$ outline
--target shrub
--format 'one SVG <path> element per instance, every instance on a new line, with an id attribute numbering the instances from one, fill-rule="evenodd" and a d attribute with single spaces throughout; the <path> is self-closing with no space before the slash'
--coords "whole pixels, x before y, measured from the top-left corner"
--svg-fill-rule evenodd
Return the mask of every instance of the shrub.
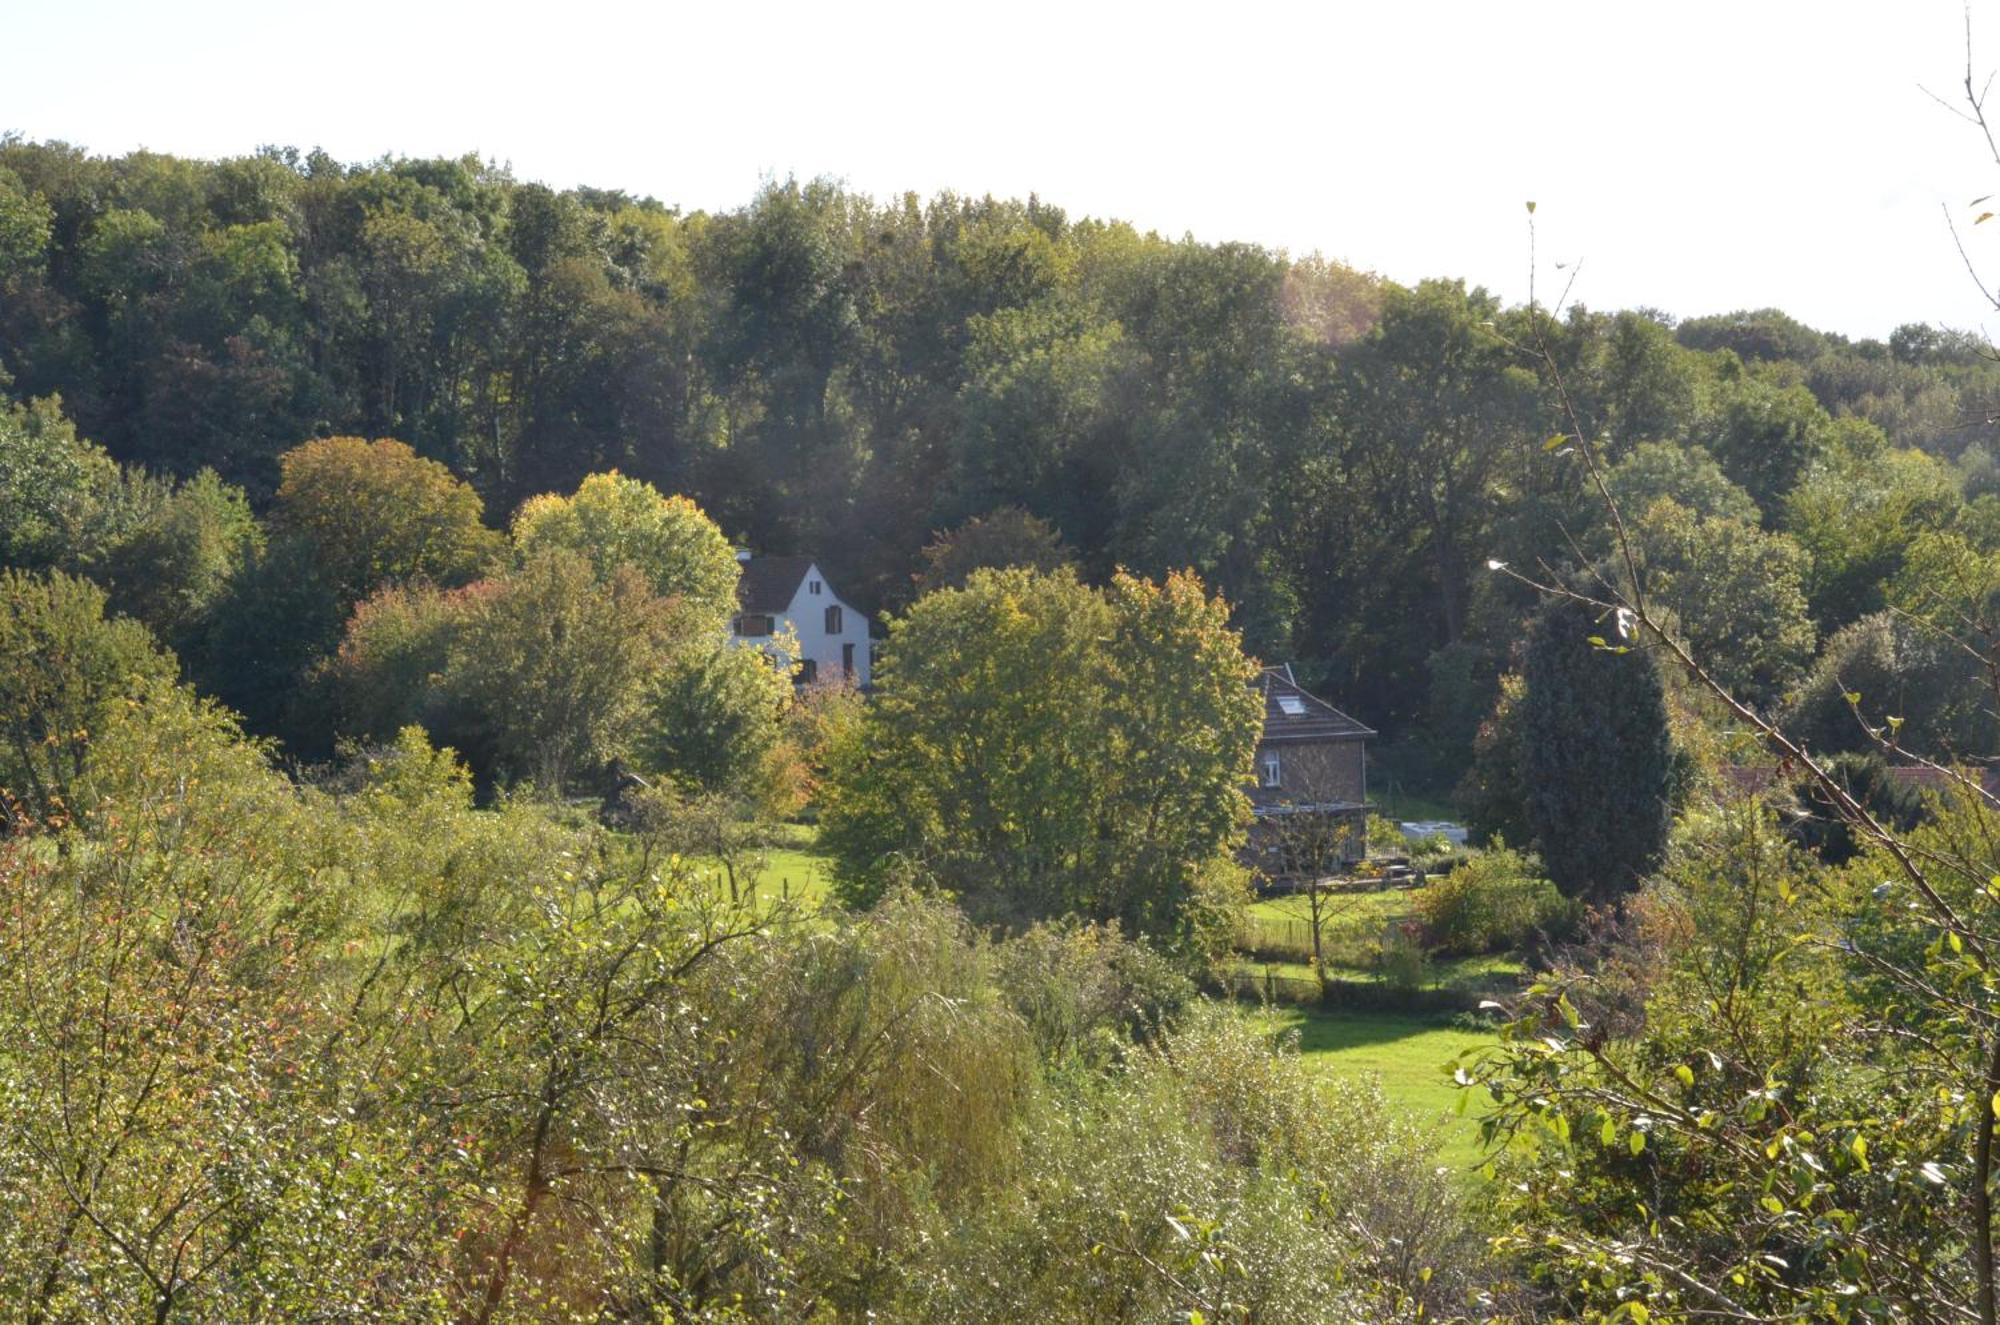
<path id="1" fill-rule="evenodd" d="M 1430 1318 L 1462 1300 L 1484 1264 L 1476 1233 L 1456 1210 L 1450 1178 L 1425 1162 L 1423 1143 L 1384 1109 L 1378 1089 L 1361 1082 L 1329 1094 L 1292 1053 L 1274 1053 L 1243 1020 L 1217 1008 L 1197 1017 L 1101 1086 L 1059 1090 L 1026 1124 L 1020 1178 L 1002 1198 L 980 1202 L 947 1236 L 929 1239 L 908 1270 L 905 1291 L 881 1319 L 941 1325 L 996 1321 L 1286 1321 L 1301 1324 Z"/>
<path id="2" fill-rule="evenodd" d="M 1414 900 L 1427 943 L 1434 949 L 1454 955 L 1470 955 L 1521 946 L 1533 933 L 1561 922 L 1572 909 L 1551 882 L 1540 876 L 1534 860 L 1496 840 L 1491 849 L 1471 858 L 1417 894 Z"/>
<path id="3" fill-rule="evenodd" d="M 1367 847 L 1370 852 L 1395 855 L 1405 854 L 1409 846 L 1409 842 L 1398 823 L 1378 814 L 1370 814 L 1367 819 L 1366 828 Z"/>
<path id="4" fill-rule="evenodd" d="M 1123 938 L 1116 926 L 1062 921 L 1038 925 L 995 947 L 996 980 L 1008 1004 L 1027 1025 L 1044 1060 L 1055 1064 L 1072 1059 L 1096 1064 L 1121 1058 L 1128 1042 L 1146 1042 L 1179 1021 L 1196 994 L 1192 982 L 1176 964 L 1145 943 Z"/>
<path id="5" fill-rule="evenodd" d="M 134 621 L 104 618 L 104 593 L 89 582 L 58 573 L 43 576 L 8 570 L 0 573 L 0 821 L 45 819 L 65 814 L 92 738 L 148 680 L 171 677 L 175 660 L 158 649 L 147 630 Z"/>
<path id="6" fill-rule="evenodd" d="M 1393 992 L 1405 995 L 1414 994 L 1421 989 L 1429 974 L 1429 961 L 1420 926 L 1406 921 L 1392 926 L 1381 941 L 1375 953 L 1375 964 L 1384 984 Z"/>

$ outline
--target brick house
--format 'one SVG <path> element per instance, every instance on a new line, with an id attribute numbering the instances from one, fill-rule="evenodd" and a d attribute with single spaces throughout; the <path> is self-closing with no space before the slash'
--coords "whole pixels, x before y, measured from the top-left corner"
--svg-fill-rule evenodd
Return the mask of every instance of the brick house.
<path id="1" fill-rule="evenodd" d="M 1263 729 L 1256 748 L 1253 781 L 1249 793 L 1254 817 L 1246 848 L 1246 862 L 1272 882 L 1336 872 L 1366 857 L 1366 787 L 1366 741 L 1377 733 L 1297 685 L 1289 665 L 1264 668 L 1252 683 L 1264 698 Z"/>

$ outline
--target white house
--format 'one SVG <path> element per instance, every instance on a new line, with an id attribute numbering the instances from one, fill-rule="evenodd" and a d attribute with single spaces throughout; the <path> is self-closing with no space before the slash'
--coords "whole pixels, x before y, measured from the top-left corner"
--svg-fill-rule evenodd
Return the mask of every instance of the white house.
<path id="1" fill-rule="evenodd" d="M 848 677 L 857 685 L 867 686 L 870 678 L 869 635 L 867 616 L 836 595 L 811 557 L 798 556 L 755 556 L 739 551 L 738 611 L 731 620 L 732 641 L 764 648 L 782 661 L 797 662 L 800 683 Z M 775 638 L 788 631 L 798 641 L 799 655 L 795 660 L 776 646 Z"/>

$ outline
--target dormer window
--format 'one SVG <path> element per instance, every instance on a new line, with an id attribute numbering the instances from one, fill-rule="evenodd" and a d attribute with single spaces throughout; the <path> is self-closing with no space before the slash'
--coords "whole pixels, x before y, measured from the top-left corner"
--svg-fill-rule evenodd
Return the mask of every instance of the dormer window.
<path id="1" fill-rule="evenodd" d="M 1281 785 L 1281 760 L 1278 752 L 1272 751 L 1262 755 L 1260 770 L 1260 786 L 1266 789 L 1278 789 Z"/>

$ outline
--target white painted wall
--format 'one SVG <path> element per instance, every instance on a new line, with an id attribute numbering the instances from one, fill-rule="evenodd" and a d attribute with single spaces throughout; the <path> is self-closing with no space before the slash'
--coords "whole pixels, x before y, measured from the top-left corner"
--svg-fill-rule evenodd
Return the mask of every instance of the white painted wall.
<path id="1" fill-rule="evenodd" d="M 799 659 L 814 661 L 819 681 L 842 678 L 847 648 L 852 650 L 852 677 L 857 685 L 868 685 L 870 678 L 868 622 L 863 613 L 834 594 L 815 564 L 809 566 L 785 612 L 776 619 L 777 632 L 789 630 L 799 643 Z M 836 633 L 826 630 L 828 607 L 840 607 L 840 628 Z M 772 641 L 765 638 L 736 636 L 738 643 L 755 643 L 777 653 Z"/>

